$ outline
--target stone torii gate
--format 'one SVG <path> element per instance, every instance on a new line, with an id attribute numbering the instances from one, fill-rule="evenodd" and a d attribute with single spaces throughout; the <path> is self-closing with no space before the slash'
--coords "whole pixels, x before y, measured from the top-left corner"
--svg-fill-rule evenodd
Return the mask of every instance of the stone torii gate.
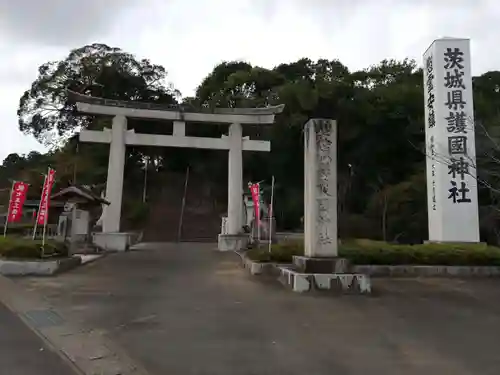
<path id="1" fill-rule="evenodd" d="M 242 124 L 270 125 L 274 123 L 275 115 L 283 111 L 284 105 L 262 108 L 221 108 L 199 112 L 185 111 L 182 108 L 156 104 L 113 100 L 83 95 L 69 91 L 69 99 L 76 103 L 78 112 L 96 115 L 113 116 L 112 129 L 106 128 L 102 131 L 82 130 L 79 137 L 80 142 L 106 143 L 110 145 L 108 171 L 106 187 L 106 200 L 110 202 L 103 217 L 103 233 L 116 233 L 120 230 L 125 154 L 126 145 L 215 149 L 229 151 L 228 182 L 228 235 L 236 236 L 241 232 L 243 204 L 242 200 L 243 180 L 242 151 L 270 152 L 270 141 L 251 140 L 242 136 Z M 127 117 L 134 118 L 173 121 L 173 135 L 139 134 L 132 129 L 127 131 Z M 185 136 L 185 122 L 204 123 L 229 124 L 229 135 L 219 138 Z"/>

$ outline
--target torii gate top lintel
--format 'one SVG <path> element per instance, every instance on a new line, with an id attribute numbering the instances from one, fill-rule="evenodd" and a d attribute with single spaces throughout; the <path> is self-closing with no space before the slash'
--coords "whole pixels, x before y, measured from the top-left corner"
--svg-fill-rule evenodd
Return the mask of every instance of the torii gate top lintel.
<path id="1" fill-rule="evenodd" d="M 68 96 L 69 100 L 76 103 L 78 111 L 82 113 L 113 116 L 123 116 L 131 118 L 146 118 L 179 121 L 194 122 L 217 123 L 230 123 L 269 125 L 274 123 L 275 115 L 284 111 L 284 104 L 260 108 L 216 108 L 212 109 L 204 108 L 200 110 L 191 109 L 185 106 L 179 106 L 151 103 L 125 101 L 89 96 L 81 94 L 68 90 Z"/>

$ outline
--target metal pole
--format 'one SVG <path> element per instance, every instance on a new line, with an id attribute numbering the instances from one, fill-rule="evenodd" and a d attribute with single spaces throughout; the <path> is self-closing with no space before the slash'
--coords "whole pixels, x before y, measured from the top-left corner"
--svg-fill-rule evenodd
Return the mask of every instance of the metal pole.
<path id="1" fill-rule="evenodd" d="M 38 227 L 38 222 L 40 211 L 40 207 L 43 200 L 43 196 L 42 195 L 37 212 L 36 220 L 34 226 L 33 235 L 32 239 L 35 240 L 36 236 L 36 231 Z M 45 175 L 44 183 L 42 187 L 42 192 L 43 194 L 43 189 L 45 186 L 48 176 L 49 175 Z"/>
<path id="2" fill-rule="evenodd" d="M 6 237 L 7 230 L 8 224 L 8 219 L 10 214 L 10 210 L 12 201 L 12 195 L 14 186 L 16 181 L 14 181 L 13 180 L 12 185 L 10 192 L 8 210 L 7 215 L 5 219 L 4 228 L 4 237 Z"/>
<path id="3" fill-rule="evenodd" d="M 261 231 L 261 227 L 260 229 L 261 219 L 260 214 L 261 210 L 260 205 L 261 198 L 260 200 L 261 195 L 260 188 L 260 183 L 258 183 L 258 200 L 257 198 L 258 206 L 257 204 L 258 210 L 256 211 L 257 213 L 257 241 L 258 247 L 260 247 Z"/>
<path id="4" fill-rule="evenodd" d="M 43 230 L 42 235 L 42 258 L 44 255 L 44 247 L 45 243 L 46 229 L 48 221 L 49 207 L 50 190 L 51 186 L 48 185 L 46 191 L 46 198 L 45 196 L 46 206 L 44 220 Z M 49 178 L 50 174 L 50 166 L 48 169 L 47 175 L 47 179 Z M 46 181 L 49 182 L 49 180 Z"/>
<path id="5" fill-rule="evenodd" d="M 146 202 L 147 188 L 147 175 L 148 171 L 149 157 L 146 157 L 145 168 L 144 178 L 143 191 L 143 198 L 142 200 L 144 204 Z"/>
<path id="6" fill-rule="evenodd" d="M 181 238 L 182 228 L 183 222 L 183 218 L 185 206 L 187 190 L 188 183 L 189 177 L 189 165 L 187 168 L 184 189 L 180 216 L 179 221 L 178 231 L 177 238 L 177 242 L 180 242 Z"/>
<path id="7" fill-rule="evenodd" d="M 275 181 L 274 176 L 272 176 L 271 195 L 270 207 L 269 214 L 269 234 L 268 251 L 271 252 L 272 240 L 272 221 L 274 214 L 273 202 L 274 196 L 274 187 Z"/>
<path id="8" fill-rule="evenodd" d="M 46 208 L 44 219 L 44 221 L 42 233 L 42 257 L 43 255 L 43 248 L 45 244 L 46 229 L 48 218 L 48 208 Z M 47 187 L 47 191 L 45 199 L 48 201 L 49 190 Z M 48 206 L 48 205 L 49 204 L 45 205 Z"/>
<path id="9" fill-rule="evenodd" d="M 76 151 L 74 163 L 73 168 L 74 166 L 73 175 L 73 185 L 76 185 L 77 181 L 77 175 L 78 161 L 79 147 L 79 143 L 77 143 L 76 146 Z"/>

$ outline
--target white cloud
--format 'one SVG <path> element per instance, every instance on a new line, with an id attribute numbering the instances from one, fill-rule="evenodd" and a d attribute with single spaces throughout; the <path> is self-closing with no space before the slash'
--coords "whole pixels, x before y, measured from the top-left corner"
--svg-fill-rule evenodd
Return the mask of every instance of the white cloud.
<path id="1" fill-rule="evenodd" d="M 121 13 L 137 6 L 148 6 L 148 0 L 106 0 L 104 4 L 102 0 L 87 0 L 83 1 L 73 0 L 0 0 L 0 29 L 13 40 L 32 44 L 59 45 L 66 45 L 70 43 L 85 43 L 89 37 L 99 37 L 107 32 L 114 19 L 119 18 Z"/>
<path id="2" fill-rule="evenodd" d="M 491 0 L 444 0 L 440 1 L 420 0 L 271 0 L 183 0 L 109 1 L 106 7 L 93 6 L 103 1 L 72 2 L 64 0 L 66 5 L 57 12 L 48 12 L 40 19 L 36 19 L 36 8 L 21 22 L 24 13 L 14 8 L 29 8 L 23 1 L 0 0 L 0 17 L 3 27 L 12 36 L 0 42 L 0 49 L 3 59 L 0 63 L 1 96 L 9 98 L 0 104 L 0 130 L 9 136 L 0 137 L 0 159 L 13 151 L 24 152 L 30 150 L 35 143 L 18 133 L 16 113 L 18 98 L 36 77 L 38 65 L 46 61 L 60 58 L 72 48 L 96 41 L 119 47 L 165 66 L 174 85 L 185 95 L 191 95 L 201 81 L 216 64 L 224 60 L 242 59 L 261 66 L 272 67 L 282 62 L 292 61 L 302 57 L 339 59 L 351 69 L 362 69 L 385 58 L 413 58 L 420 62 L 422 53 L 434 39 L 444 36 L 467 37 L 472 39 L 473 71 L 477 74 L 500 67 L 500 52 L 496 50 L 500 32 L 494 27 L 500 19 L 500 4 Z M 35 24 L 25 28 L 24 23 L 35 18 Z M 12 9 L 5 13 L 6 1 Z M 68 4 L 76 5 L 76 13 Z M 58 48 L 43 47 L 56 44 Z M 88 4 L 83 12 L 83 4 Z"/>
<path id="3" fill-rule="evenodd" d="M 0 97 L 2 101 L 0 105 L 0 127 L 1 131 L 0 140 L 0 159 L 3 160 L 8 154 L 13 152 L 22 153 L 28 153 L 33 150 L 43 151 L 43 147 L 33 138 L 24 136 L 17 128 L 17 119 L 16 112 L 19 99 L 25 89 L 23 86 L 8 85 L 10 86 L 0 88 Z"/>

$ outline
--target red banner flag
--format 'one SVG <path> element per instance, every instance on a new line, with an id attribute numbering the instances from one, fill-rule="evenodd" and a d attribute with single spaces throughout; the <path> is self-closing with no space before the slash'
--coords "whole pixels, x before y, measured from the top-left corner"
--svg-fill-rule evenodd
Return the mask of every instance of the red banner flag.
<path id="1" fill-rule="evenodd" d="M 260 187 L 259 183 L 255 183 L 257 184 L 250 184 L 250 189 L 254 205 L 256 223 L 258 229 L 260 226 Z"/>
<path id="2" fill-rule="evenodd" d="M 45 178 L 40 202 L 38 212 L 37 225 L 45 225 L 48 219 L 48 215 L 50 200 L 51 191 L 54 183 L 55 175 L 55 170 L 49 168 L 48 173 Z"/>
<path id="3" fill-rule="evenodd" d="M 23 182 L 19 182 L 15 181 L 13 185 L 10 199 L 9 204 L 8 217 L 7 222 L 12 223 L 20 221 L 22 216 L 23 206 L 25 201 L 28 188 L 28 184 Z"/>

